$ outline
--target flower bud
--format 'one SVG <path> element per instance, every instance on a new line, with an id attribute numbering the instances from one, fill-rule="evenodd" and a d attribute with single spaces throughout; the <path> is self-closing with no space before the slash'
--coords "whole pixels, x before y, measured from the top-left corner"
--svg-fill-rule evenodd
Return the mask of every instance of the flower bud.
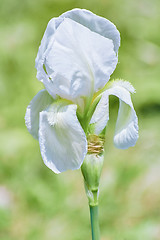
<path id="1" fill-rule="evenodd" d="M 99 186 L 99 183 L 102 169 L 103 165 L 104 156 L 102 154 L 101 156 L 96 154 L 87 154 L 82 165 L 81 169 L 84 179 L 85 190 L 89 201 L 89 205 L 91 206 L 95 206 L 98 205 Z"/>
<path id="2" fill-rule="evenodd" d="M 91 154 L 87 154 L 85 158 L 81 168 L 84 179 L 86 184 L 91 191 L 95 191 L 98 190 L 100 178 L 103 165 L 103 161 L 104 159 L 103 155 L 99 156 L 101 155 Z"/>
<path id="3" fill-rule="evenodd" d="M 97 205 L 98 203 L 98 199 L 99 183 L 104 160 L 103 151 L 104 140 L 100 137 L 96 135 L 89 135 L 88 138 L 88 154 L 87 154 L 81 167 L 81 169 L 84 179 L 86 193 L 89 200 L 89 204 L 92 205 Z"/>

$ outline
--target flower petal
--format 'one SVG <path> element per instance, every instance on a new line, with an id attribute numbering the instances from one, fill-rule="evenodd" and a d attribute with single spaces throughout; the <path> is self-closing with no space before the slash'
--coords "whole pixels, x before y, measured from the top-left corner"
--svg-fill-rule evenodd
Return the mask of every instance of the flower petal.
<path id="1" fill-rule="evenodd" d="M 109 119 L 109 94 L 108 96 L 106 92 L 104 92 L 98 104 L 97 105 L 97 106 L 91 119 L 90 124 L 94 124 L 94 133 L 97 135 L 99 135 L 106 126 Z"/>
<path id="2" fill-rule="evenodd" d="M 44 56 L 46 51 L 51 44 L 53 43 L 54 39 L 54 35 L 56 30 L 60 24 L 63 20 L 62 18 L 52 18 L 48 23 L 47 27 L 45 31 L 39 48 L 38 52 L 35 62 L 36 69 L 38 67 L 39 63 L 43 61 L 44 60 Z"/>
<path id="3" fill-rule="evenodd" d="M 48 73 L 47 75 L 46 70 L 49 72 L 49 69 L 47 69 L 44 68 L 45 58 L 47 52 L 51 47 L 54 41 L 54 35 L 56 30 L 63 20 L 63 18 L 59 18 L 52 18 L 49 22 L 46 29 L 41 42 L 38 52 L 35 62 L 35 66 L 37 69 L 37 79 L 42 82 L 50 95 L 54 98 L 56 97 L 56 95 L 54 91 L 53 85 L 49 78 Z"/>
<path id="4" fill-rule="evenodd" d="M 39 113 L 51 104 L 53 101 L 52 97 L 50 96 L 46 90 L 40 90 L 32 100 L 28 106 L 26 111 L 25 118 L 25 123 L 27 127 L 28 130 L 34 138 L 38 140 L 39 121 Z"/>
<path id="5" fill-rule="evenodd" d="M 62 100 L 52 104 L 47 110 L 40 113 L 40 120 L 39 139 L 41 154 L 44 162 L 46 166 L 56 173 L 59 173 L 70 169 L 74 170 L 80 168 L 81 165 L 87 152 L 87 143 L 85 134 L 77 118 L 76 113 L 77 106 L 72 104 L 73 105 L 68 105 Z"/>
<path id="6" fill-rule="evenodd" d="M 123 100 L 120 100 L 120 104 L 116 126 L 115 134 L 114 139 L 114 143 L 116 147 L 122 149 L 126 149 L 130 147 L 135 145 L 138 138 L 138 121 L 136 113 L 133 107 L 134 106 L 131 106 L 128 101 L 127 105 Z"/>
<path id="7" fill-rule="evenodd" d="M 103 93 L 103 94 L 101 99 L 97 106 L 97 107 L 92 117 L 91 122 L 91 123 L 95 123 L 95 133 L 98 134 L 104 129 L 109 119 L 109 106 L 108 101 L 109 95 L 114 95 L 118 97 L 120 102 L 120 104 L 117 121 L 114 139 L 114 143 L 117 148 L 125 149 L 129 147 L 134 146 L 138 138 L 138 121 L 137 116 L 132 103 L 129 91 L 133 92 L 134 88 L 128 82 L 116 81 Z"/>
<path id="8" fill-rule="evenodd" d="M 113 49 L 113 45 L 112 40 L 106 38 L 96 33 L 91 31 L 87 28 L 76 22 L 68 18 L 66 18 L 60 25 L 56 32 L 54 36 L 54 42 L 52 48 L 48 52 L 46 58 L 46 62 L 45 66 L 49 67 L 54 72 L 50 76 L 51 80 L 52 79 L 54 91 L 63 98 L 69 99 L 75 102 L 74 99 L 83 96 L 89 96 L 93 91 L 97 91 L 103 87 L 109 79 L 115 68 L 118 60 L 116 55 Z"/>
<path id="9" fill-rule="evenodd" d="M 114 49 L 117 54 L 118 50 L 118 49 L 120 45 L 120 35 L 115 25 L 108 20 L 102 17 L 98 16 L 90 11 L 83 9 L 79 9 L 77 8 L 70 11 L 68 11 L 64 13 L 59 17 L 62 17 L 69 18 L 83 25 L 88 28 L 92 31 L 97 33 L 103 36 L 112 40 L 114 44 Z"/>

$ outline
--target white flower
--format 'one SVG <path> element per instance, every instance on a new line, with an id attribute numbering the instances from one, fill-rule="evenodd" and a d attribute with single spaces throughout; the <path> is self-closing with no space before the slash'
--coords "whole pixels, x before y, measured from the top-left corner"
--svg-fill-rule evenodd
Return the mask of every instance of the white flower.
<path id="1" fill-rule="evenodd" d="M 114 141 L 117 148 L 126 148 L 134 145 L 138 137 L 138 131 L 137 118 L 131 100 L 129 91 L 132 91 L 132 87 L 126 82 L 116 82 L 106 85 L 118 62 L 118 50 L 120 43 L 120 36 L 118 31 L 113 23 L 86 10 L 74 9 L 61 15 L 60 17 L 51 19 L 44 34 L 36 59 L 37 77 L 44 85 L 46 90 L 41 90 L 33 99 L 27 109 L 25 118 L 27 128 L 34 138 L 39 140 L 42 158 L 45 164 L 56 173 L 60 173 L 69 169 L 79 169 L 87 153 L 87 139 L 86 141 L 87 130 L 89 126 L 94 126 L 95 132 L 98 135 L 105 127 L 109 118 L 108 97 L 112 94 L 117 96 L 120 100 L 120 105 Z"/>

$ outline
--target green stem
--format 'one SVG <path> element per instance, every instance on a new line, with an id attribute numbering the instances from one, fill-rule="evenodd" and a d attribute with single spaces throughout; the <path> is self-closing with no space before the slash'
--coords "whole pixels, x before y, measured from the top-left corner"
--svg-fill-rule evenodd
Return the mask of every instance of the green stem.
<path id="1" fill-rule="evenodd" d="M 94 206 L 90 206 L 90 212 L 91 224 L 92 236 L 92 240 L 100 240 L 100 232 L 99 227 L 98 212 L 98 205 Z"/>

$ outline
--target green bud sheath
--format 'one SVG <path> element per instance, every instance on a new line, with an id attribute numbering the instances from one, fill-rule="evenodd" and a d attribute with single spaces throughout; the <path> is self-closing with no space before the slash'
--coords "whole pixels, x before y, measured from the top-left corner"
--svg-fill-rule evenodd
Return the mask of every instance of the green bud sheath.
<path id="1" fill-rule="evenodd" d="M 103 153 L 103 146 L 104 142 L 101 137 L 94 135 L 89 135 L 88 138 L 88 153 L 85 158 L 83 163 L 81 169 L 84 179 L 85 188 L 89 203 L 90 206 L 94 206 L 98 205 L 98 201 L 99 183 L 103 165 L 104 158 Z"/>
<path id="2" fill-rule="evenodd" d="M 87 154 L 84 160 L 82 167 L 81 166 L 82 173 L 84 177 L 85 182 L 88 187 L 91 191 L 97 191 L 99 187 L 99 183 L 102 169 L 103 165 L 103 162 L 104 158 L 102 154 L 101 156 L 94 154 Z"/>
<path id="3" fill-rule="evenodd" d="M 102 136 L 98 136 L 94 134 L 89 134 L 87 138 L 88 142 L 88 152 L 85 158 L 81 167 L 81 170 L 84 178 L 84 182 L 86 194 L 87 195 L 90 209 L 91 226 L 92 234 L 92 240 L 99 240 L 100 238 L 99 224 L 98 217 L 98 206 L 99 186 L 100 178 L 103 165 L 104 157 L 103 152 L 104 154 L 104 137 Z"/>

